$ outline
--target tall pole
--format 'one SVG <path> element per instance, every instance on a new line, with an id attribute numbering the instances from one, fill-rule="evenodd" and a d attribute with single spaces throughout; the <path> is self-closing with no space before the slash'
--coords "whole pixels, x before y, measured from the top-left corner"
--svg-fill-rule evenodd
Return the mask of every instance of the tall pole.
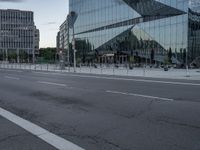
<path id="1" fill-rule="evenodd" d="M 62 42 L 62 49 L 61 62 L 61 69 L 64 70 L 65 70 L 65 52 L 66 54 L 65 49 L 65 45 L 64 47 L 65 43 L 64 44 L 65 40 L 64 42 L 65 38 L 63 34 L 62 39 L 63 39 Z"/>
<path id="2" fill-rule="evenodd" d="M 146 48 L 145 52 L 146 50 L 146 55 L 145 64 L 145 68 L 147 68 L 147 64 L 148 60 L 147 61 L 148 53 L 148 49 Z"/>
<path id="3" fill-rule="evenodd" d="M 67 59 L 69 71 L 70 71 L 70 47 L 69 43 L 70 45 L 69 38 L 69 28 L 70 30 L 69 25 L 69 21 L 66 22 L 68 22 L 67 25 L 68 23 L 67 31 L 68 29 L 67 34 L 67 42 L 68 48 L 67 55 Z"/>
<path id="4" fill-rule="evenodd" d="M 76 72 L 76 54 L 75 41 L 75 37 L 74 28 L 74 24 L 73 26 L 73 45 L 74 59 L 74 72 Z"/>
<path id="5" fill-rule="evenodd" d="M 189 72 L 188 59 L 188 48 L 186 48 L 186 61 L 185 59 L 186 63 L 186 77 L 190 77 Z"/>
<path id="6" fill-rule="evenodd" d="M 33 54 L 32 59 L 32 63 L 35 63 L 35 47 L 33 50 L 32 56 Z"/>
<path id="7" fill-rule="evenodd" d="M 148 47 L 149 41 L 148 39 L 147 44 L 145 47 L 146 47 L 145 51 L 146 55 L 145 53 L 146 56 L 145 61 L 145 70 L 147 68 L 148 58 Z M 145 44 L 146 44 L 146 43 L 145 42 Z"/>
<path id="8" fill-rule="evenodd" d="M 34 27 L 34 32 L 33 43 L 32 56 L 32 62 L 34 65 L 35 61 L 35 51 L 36 47 L 35 49 L 36 45 L 36 38 L 35 33 L 36 35 L 36 29 Z M 29 61 L 29 60 L 28 59 L 28 61 Z"/>
<path id="9" fill-rule="evenodd" d="M 186 77 L 190 77 L 188 63 L 188 58 L 189 46 L 187 42 L 186 51 L 186 61 L 185 59 L 186 63 Z M 189 30 L 187 30 L 187 35 L 189 35 Z M 189 29 L 189 24 L 187 24 L 187 28 Z M 183 30 L 183 32 L 184 32 L 184 31 Z"/>
<path id="10" fill-rule="evenodd" d="M 75 36 L 74 27 L 75 21 L 76 21 L 78 16 L 76 12 L 72 11 L 71 11 L 67 19 L 69 23 L 69 28 L 72 28 L 73 32 L 72 47 L 74 55 L 74 72 L 76 72 L 76 53 L 75 40 Z"/>

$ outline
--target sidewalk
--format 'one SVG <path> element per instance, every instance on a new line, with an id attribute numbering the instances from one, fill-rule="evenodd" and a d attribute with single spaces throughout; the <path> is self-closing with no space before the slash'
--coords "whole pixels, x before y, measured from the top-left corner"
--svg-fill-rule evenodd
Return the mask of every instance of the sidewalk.
<path id="1" fill-rule="evenodd" d="M 85 67 L 81 68 L 77 68 L 76 72 L 79 73 L 95 74 L 112 75 L 124 76 L 137 77 L 143 77 L 160 78 L 179 79 L 196 80 L 200 80 L 200 70 L 196 69 L 189 70 L 188 74 L 186 70 L 187 69 L 169 69 L 169 71 L 164 71 L 164 69 L 158 69 L 152 68 L 154 69 L 146 68 L 147 69 L 141 68 L 135 68 L 132 70 L 131 70 L 124 68 L 120 68 L 116 69 L 112 68 L 106 68 L 98 69 L 92 68 L 92 69 Z M 73 69 L 70 70 L 73 71 Z M 66 72 L 68 72 L 67 70 Z"/>
<path id="2" fill-rule="evenodd" d="M 170 70 L 165 72 L 163 68 L 135 68 L 132 70 L 129 69 L 124 67 L 114 68 L 116 67 L 100 67 L 96 68 L 92 67 L 77 67 L 76 69 L 76 73 L 94 74 L 103 75 L 109 75 L 126 76 L 135 77 L 133 76 L 139 77 L 143 77 L 160 78 L 179 79 L 196 80 L 200 80 L 200 69 L 190 69 L 188 73 L 185 69 L 168 69 Z M 15 69 L 26 70 L 43 71 L 56 72 L 60 72 L 65 73 L 74 72 L 74 67 L 69 67 L 71 68 L 66 67 L 65 70 L 61 70 L 59 65 L 57 64 L 16 64 L 0 63 L 0 68 L 5 69 Z"/>

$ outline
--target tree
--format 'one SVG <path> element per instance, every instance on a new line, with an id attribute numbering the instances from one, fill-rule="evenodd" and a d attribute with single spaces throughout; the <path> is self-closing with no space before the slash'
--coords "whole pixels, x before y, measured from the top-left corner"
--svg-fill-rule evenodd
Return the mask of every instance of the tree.
<path id="1" fill-rule="evenodd" d="M 8 60 L 13 61 L 11 62 L 16 62 L 17 58 L 17 54 L 13 52 L 11 53 L 9 53 L 8 56 Z"/>
<path id="2" fill-rule="evenodd" d="M 22 62 L 26 62 L 27 61 L 29 56 L 28 57 L 28 53 L 24 50 L 20 50 L 19 53 L 19 57 Z"/>
<path id="3" fill-rule="evenodd" d="M 185 65 L 186 63 L 186 58 L 187 60 L 186 56 L 187 58 L 187 52 L 185 48 L 183 51 L 183 61 Z"/>
<path id="4" fill-rule="evenodd" d="M 57 52 L 56 48 L 44 48 L 40 49 L 40 52 L 39 57 L 43 58 L 45 61 L 51 62 L 55 61 Z"/>
<path id="5" fill-rule="evenodd" d="M 173 49 L 169 48 L 168 55 L 168 60 L 171 65 L 172 63 L 172 57 L 173 53 L 172 55 L 172 50 Z"/>
<path id="6" fill-rule="evenodd" d="M 153 49 L 151 51 L 151 63 L 153 63 L 155 58 L 155 53 Z"/>
<path id="7" fill-rule="evenodd" d="M 82 61 L 79 61 L 85 63 L 86 61 L 86 57 L 88 56 L 89 52 L 90 52 L 94 49 L 92 45 L 89 41 L 87 38 L 87 40 L 83 39 L 78 39 L 76 42 L 76 47 L 75 45 L 77 52 L 77 59 L 79 59 Z"/>

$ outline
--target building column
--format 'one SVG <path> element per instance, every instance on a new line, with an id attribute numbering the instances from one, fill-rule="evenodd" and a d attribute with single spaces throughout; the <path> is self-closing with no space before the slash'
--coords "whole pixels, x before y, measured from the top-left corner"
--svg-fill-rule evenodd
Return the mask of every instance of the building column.
<path id="1" fill-rule="evenodd" d="M 4 49 L 2 49 L 3 55 L 3 61 L 5 61 L 5 53 Z"/>
<path id="2" fill-rule="evenodd" d="M 5 49 L 6 53 L 6 63 L 8 60 L 8 49 Z"/>
<path id="3" fill-rule="evenodd" d="M 32 58 L 32 51 L 30 49 L 27 50 L 26 48 L 25 52 L 27 54 L 27 59 L 25 59 L 26 62 L 29 63 L 29 62 L 32 62 L 32 60 L 33 58 Z M 30 57 L 31 57 L 31 58 Z M 30 60 L 31 59 L 31 60 Z"/>
<path id="4" fill-rule="evenodd" d="M 33 49 L 32 54 L 32 63 L 35 63 L 35 49 Z"/>

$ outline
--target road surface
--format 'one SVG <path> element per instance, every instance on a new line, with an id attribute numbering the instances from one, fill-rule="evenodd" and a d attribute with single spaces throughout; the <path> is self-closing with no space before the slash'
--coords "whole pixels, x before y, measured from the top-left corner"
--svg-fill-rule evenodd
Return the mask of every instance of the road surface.
<path id="1" fill-rule="evenodd" d="M 0 108 L 18 117 L 19 122 L 25 120 L 34 125 L 47 131 L 55 136 L 59 143 L 62 138 L 64 142 L 69 141 L 69 146 L 76 146 L 88 150 L 200 150 L 200 81 L 163 79 L 135 77 L 123 77 L 67 73 L 69 74 L 13 70 L 6 70 L 2 69 L 0 72 Z M 46 140 L 38 135 L 34 134 L 35 130 L 24 127 L 23 123 L 17 123 L 11 119 L 16 117 L 15 116 L 9 120 L 9 115 L 2 116 L 2 112 L 0 110 L 0 149 L 9 150 L 44 150 L 59 149 L 52 141 L 51 137 Z"/>

